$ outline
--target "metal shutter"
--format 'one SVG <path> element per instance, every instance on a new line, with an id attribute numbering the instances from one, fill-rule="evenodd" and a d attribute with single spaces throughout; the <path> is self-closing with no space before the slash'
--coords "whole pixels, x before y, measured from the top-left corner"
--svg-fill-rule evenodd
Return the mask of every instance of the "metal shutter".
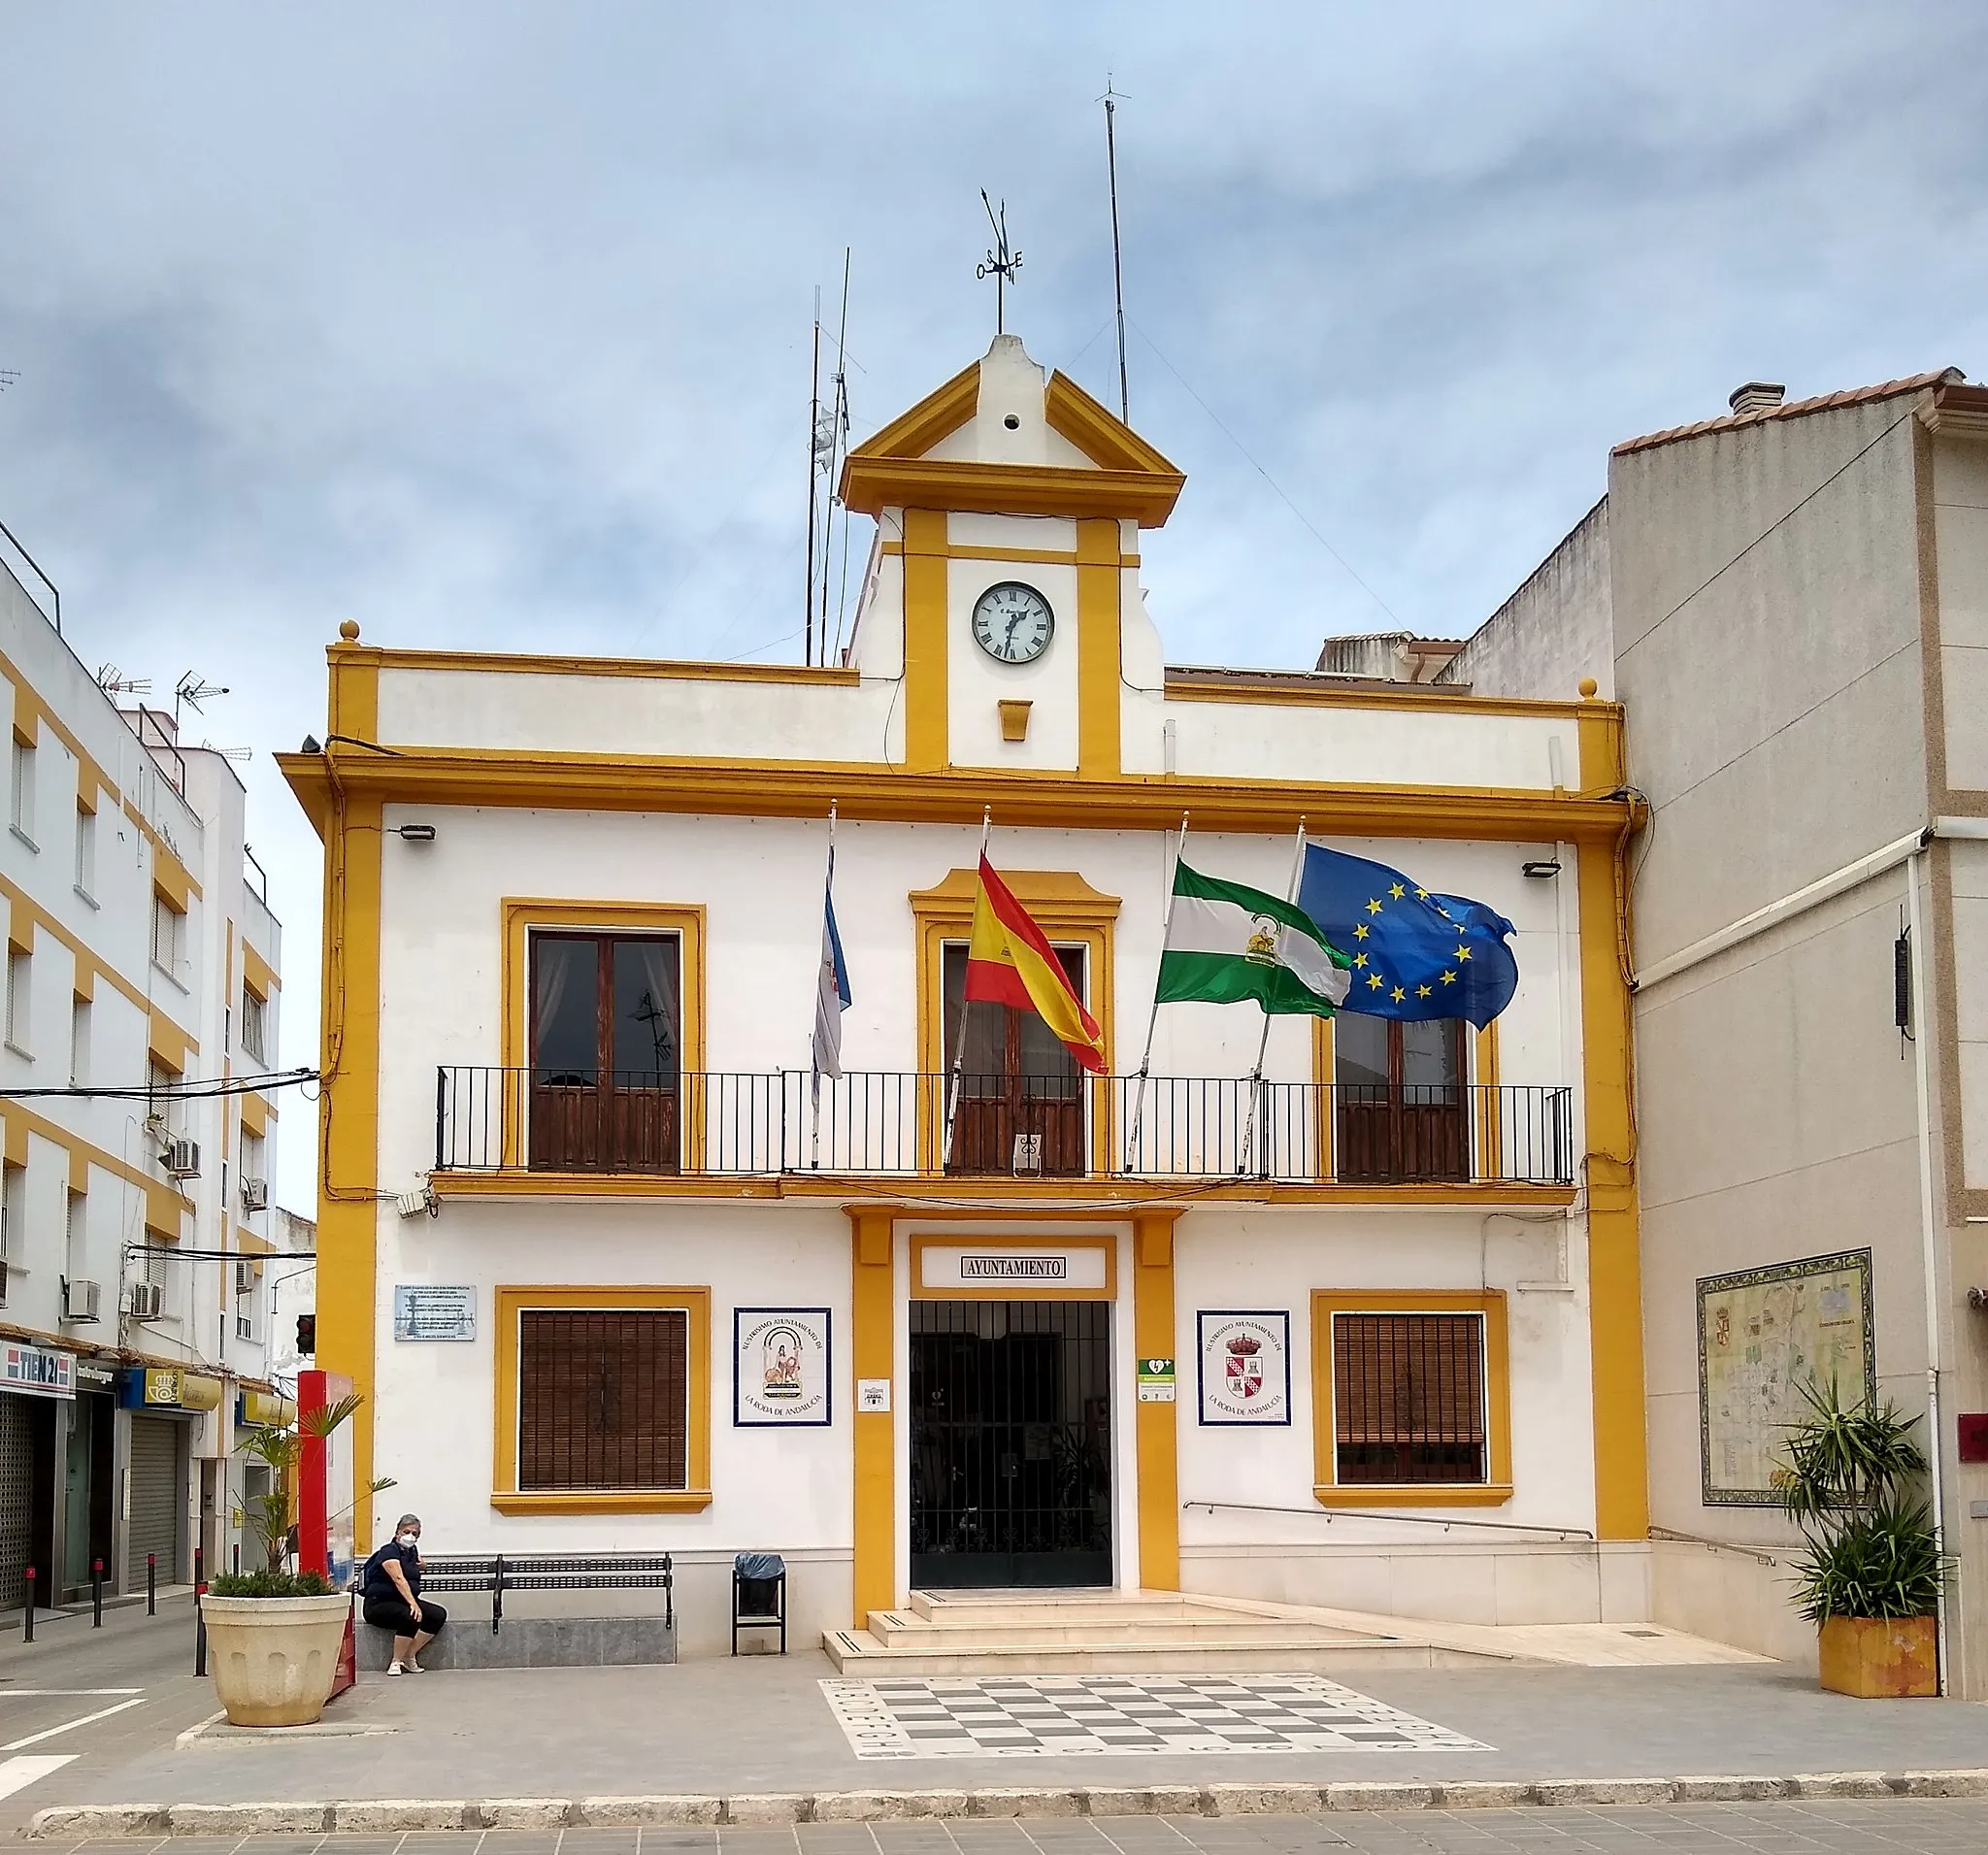
<path id="1" fill-rule="evenodd" d="M 649 1311 L 526 1310 L 520 1318 L 520 1433 L 518 1488 L 679 1489 L 687 1486 L 688 1316 L 682 1309 Z"/>
<path id="2" fill-rule="evenodd" d="M 184 1489 L 182 1465 L 183 1425 L 171 1419 L 134 1413 L 130 1418 L 128 1560 L 131 1588 L 143 1590 L 148 1553 L 156 1555 L 158 1583 L 163 1584 L 179 1581 L 178 1542 Z"/>
<path id="3" fill-rule="evenodd" d="M 18 1395 L 0 1394 L 0 1607 L 15 1608 L 24 1604 L 24 1569 L 29 1557 L 33 1504 L 33 1441 L 27 1399 Z"/>

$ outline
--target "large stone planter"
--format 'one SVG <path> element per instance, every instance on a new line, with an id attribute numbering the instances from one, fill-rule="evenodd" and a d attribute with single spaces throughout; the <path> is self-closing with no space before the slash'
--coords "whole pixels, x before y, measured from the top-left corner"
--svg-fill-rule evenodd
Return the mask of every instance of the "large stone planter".
<path id="1" fill-rule="evenodd" d="M 1938 1695 L 1938 1626 L 1935 1618 L 1880 1619 L 1832 1617 L 1822 1625 L 1819 1637 L 1820 1680 L 1825 1689 L 1861 1698 L 1896 1698 Z"/>
<path id="2" fill-rule="evenodd" d="M 201 1599 L 208 1636 L 210 1664 L 216 1694 L 232 1725 L 272 1727 L 303 1725 L 317 1721 L 331 1694 L 350 1603 L 347 1595 L 335 1594 L 287 1598 L 220 1597 L 210 1594 Z"/>

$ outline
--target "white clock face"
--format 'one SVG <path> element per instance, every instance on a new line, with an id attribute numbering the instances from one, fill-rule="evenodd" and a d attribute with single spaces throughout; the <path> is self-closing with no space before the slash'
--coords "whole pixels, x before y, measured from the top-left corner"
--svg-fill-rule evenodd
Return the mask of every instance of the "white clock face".
<path id="1" fill-rule="evenodd" d="M 1054 615 L 1046 599 L 1033 587 L 1017 582 L 1001 582 L 987 589 L 977 602 L 973 613 L 973 635 L 983 650 L 998 661 L 1012 664 L 1029 663 L 1044 654 L 1054 633 Z"/>

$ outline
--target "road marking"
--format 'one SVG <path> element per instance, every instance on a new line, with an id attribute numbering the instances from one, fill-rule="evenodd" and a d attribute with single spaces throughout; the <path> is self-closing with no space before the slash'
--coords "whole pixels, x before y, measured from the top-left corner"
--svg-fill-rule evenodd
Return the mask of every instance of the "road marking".
<path id="1" fill-rule="evenodd" d="M 68 1722 L 1 1745 L 0 1752 L 13 1752 L 144 1704 L 141 1696 Z"/>
<path id="2" fill-rule="evenodd" d="M 78 1755 L 36 1755 L 15 1757 L 0 1762 L 0 1797 L 9 1796 L 74 1761 Z"/>
<path id="3" fill-rule="evenodd" d="M 144 1690 L 125 1687 L 76 1689 L 20 1689 L 0 1687 L 0 1701 L 17 1698 L 85 1697 L 143 1694 Z"/>

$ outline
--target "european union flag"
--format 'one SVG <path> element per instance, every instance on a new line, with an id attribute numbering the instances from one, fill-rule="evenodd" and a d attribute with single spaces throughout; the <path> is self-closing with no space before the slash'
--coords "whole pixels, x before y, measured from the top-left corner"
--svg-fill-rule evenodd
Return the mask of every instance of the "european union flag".
<path id="1" fill-rule="evenodd" d="M 1353 956 L 1352 987 L 1340 1010 L 1402 1020 L 1463 1018 L 1481 1029 L 1504 1010 L 1515 992 L 1519 971 L 1507 940 L 1513 924 L 1482 903 L 1428 891 L 1389 866 L 1308 844 L 1298 904 L 1321 927 L 1329 943 Z"/>

